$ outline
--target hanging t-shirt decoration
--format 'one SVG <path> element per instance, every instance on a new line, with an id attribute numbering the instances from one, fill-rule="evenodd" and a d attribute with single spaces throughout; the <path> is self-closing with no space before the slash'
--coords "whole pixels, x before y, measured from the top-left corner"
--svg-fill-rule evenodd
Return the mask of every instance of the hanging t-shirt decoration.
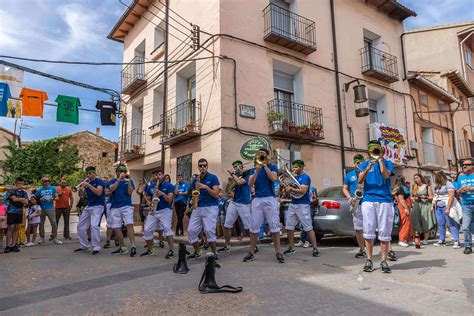
<path id="1" fill-rule="evenodd" d="M 79 107 L 81 106 L 79 98 L 70 96 L 58 95 L 55 101 L 57 104 L 57 122 L 64 122 L 68 123 L 79 124 Z"/>
<path id="2" fill-rule="evenodd" d="M 27 88 L 23 88 L 20 93 L 20 97 L 22 100 L 22 116 L 34 116 L 43 118 L 44 101 L 49 100 L 46 92 L 31 89 Z"/>
<path id="3" fill-rule="evenodd" d="M 116 124 L 116 114 L 117 110 L 116 103 L 111 101 L 97 101 L 96 106 L 96 108 L 100 110 L 101 124 L 105 126 L 107 125 L 111 126 L 115 126 Z"/>
<path id="4" fill-rule="evenodd" d="M 7 102 L 10 97 L 11 99 L 11 95 L 9 85 L 5 83 L 0 83 L 0 116 L 7 116 L 8 112 L 8 107 Z"/>
<path id="5" fill-rule="evenodd" d="M 21 101 L 19 100 L 13 99 L 9 99 L 7 102 L 8 111 L 7 116 L 9 118 L 21 118 Z"/>

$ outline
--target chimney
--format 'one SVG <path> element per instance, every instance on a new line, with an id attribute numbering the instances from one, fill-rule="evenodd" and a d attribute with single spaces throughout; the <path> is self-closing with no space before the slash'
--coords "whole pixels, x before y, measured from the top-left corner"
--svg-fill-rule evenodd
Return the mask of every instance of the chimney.
<path id="1" fill-rule="evenodd" d="M 100 136 L 100 129 L 98 126 L 96 129 L 96 133 L 94 133 L 98 136 Z"/>

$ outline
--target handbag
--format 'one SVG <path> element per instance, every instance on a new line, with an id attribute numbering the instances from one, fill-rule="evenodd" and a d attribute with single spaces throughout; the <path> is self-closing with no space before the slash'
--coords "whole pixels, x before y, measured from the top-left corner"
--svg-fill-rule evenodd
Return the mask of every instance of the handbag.
<path id="1" fill-rule="evenodd" d="M 460 224 L 461 223 L 462 215 L 462 209 L 461 205 L 455 197 L 453 203 L 453 204 L 449 211 L 449 217 L 453 219 L 456 223 Z"/>

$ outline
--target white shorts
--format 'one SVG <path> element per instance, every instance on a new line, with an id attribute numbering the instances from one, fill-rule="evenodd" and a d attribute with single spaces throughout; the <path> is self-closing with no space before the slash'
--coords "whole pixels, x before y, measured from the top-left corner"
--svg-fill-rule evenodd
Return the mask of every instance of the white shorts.
<path id="1" fill-rule="evenodd" d="M 358 230 L 357 231 L 363 230 L 363 218 L 361 209 L 361 205 L 360 204 L 356 206 L 356 210 L 354 214 L 353 212 L 353 220 L 354 230 Z"/>
<path id="2" fill-rule="evenodd" d="M 171 225 L 172 225 L 172 220 L 173 212 L 170 208 L 167 208 L 156 211 L 154 215 L 150 214 L 147 215 L 144 225 L 144 240 L 148 241 L 149 240 L 153 240 L 153 235 L 156 230 L 159 230 L 159 226 L 164 232 L 164 236 L 166 237 L 174 235 Z"/>
<path id="3" fill-rule="evenodd" d="M 134 211 L 133 206 L 123 206 L 125 207 L 115 208 L 111 208 L 110 212 L 112 220 L 111 225 L 112 223 L 112 228 L 121 228 L 122 226 L 122 220 L 126 226 L 127 225 L 133 224 L 133 213 Z"/>
<path id="4" fill-rule="evenodd" d="M 306 204 L 289 204 L 288 210 L 286 211 L 285 224 L 286 224 L 285 228 L 288 230 L 294 231 L 296 225 L 298 221 L 302 224 L 304 231 L 308 232 L 312 230 L 313 228 L 311 216 L 310 205 Z"/>
<path id="5" fill-rule="evenodd" d="M 365 239 L 371 240 L 375 239 L 376 235 L 376 231 L 378 231 L 378 239 L 381 241 L 391 241 L 391 235 L 393 226 L 394 212 L 393 203 L 385 202 L 363 202 L 361 206 L 361 210 L 363 218 L 363 235 Z"/>
<path id="6" fill-rule="evenodd" d="M 266 219 L 269 225 L 271 233 L 276 233 L 280 232 L 280 228 L 279 207 L 277 199 L 274 197 L 265 197 L 261 198 L 256 198 L 252 201 L 251 212 L 251 226 L 250 233 L 259 233 L 262 224 L 264 219 Z"/>
<path id="7" fill-rule="evenodd" d="M 218 216 L 218 206 L 209 206 L 207 207 L 198 207 L 192 212 L 188 227 L 188 236 L 190 243 L 194 243 L 198 241 L 198 236 L 200 232 L 204 229 L 208 242 L 216 242 L 216 228 Z"/>
<path id="8" fill-rule="evenodd" d="M 250 211 L 250 205 L 243 204 L 232 202 L 230 202 L 227 209 L 225 218 L 225 222 L 224 227 L 227 228 L 232 228 L 236 221 L 238 217 L 239 215 L 241 219 L 245 230 L 251 229 L 250 228 L 250 220 L 251 216 Z"/>
<path id="9" fill-rule="evenodd" d="M 106 205 L 106 220 L 107 228 L 113 228 L 113 218 L 111 212 L 111 205 L 112 204 L 108 203 Z"/>

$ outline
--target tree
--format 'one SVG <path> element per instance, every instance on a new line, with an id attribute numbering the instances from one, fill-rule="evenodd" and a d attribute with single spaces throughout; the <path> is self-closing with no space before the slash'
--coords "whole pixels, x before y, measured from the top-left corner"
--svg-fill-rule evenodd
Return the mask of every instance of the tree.
<path id="1" fill-rule="evenodd" d="M 60 137 L 41 141 L 36 141 L 27 146 L 18 148 L 12 140 L 4 148 L 8 150 L 5 160 L 0 162 L 0 166 L 6 174 L 7 183 L 13 184 L 15 177 L 23 177 L 26 183 L 32 185 L 39 185 L 41 177 L 46 176 L 50 178 L 52 184 L 58 184 L 61 178 L 67 178 L 72 180 L 78 178 L 80 179 L 83 174 L 77 166 L 81 159 L 78 155 L 78 151 L 77 147 L 68 145 L 66 141 L 70 137 Z"/>

